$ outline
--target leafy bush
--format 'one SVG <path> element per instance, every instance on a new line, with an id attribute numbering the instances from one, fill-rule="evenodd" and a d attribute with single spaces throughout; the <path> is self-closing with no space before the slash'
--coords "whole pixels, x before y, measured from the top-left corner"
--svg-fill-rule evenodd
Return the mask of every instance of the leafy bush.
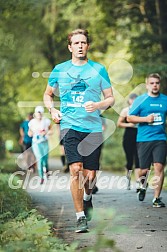
<path id="1" fill-rule="evenodd" d="M 4 221 L 9 218 L 10 215 L 12 219 L 13 218 L 16 217 L 18 214 L 22 212 L 30 209 L 30 205 L 31 201 L 30 197 L 25 191 L 20 188 L 21 189 L 14 190 L 9 187 L 8 182 L 10 175 L 11 174 L 1 174 L 0 181 L 0 212 L 1 216 L 0 218 L 1 222 Z M 17 185 L 17 178 L 16 176 L 13 182 L 14 185 Z"/>
<path id="2" fill-rule="evenodd" d="M 31 199 L 27 192 L 22 189 L 13 190 L 9 187 L 8 182 L 10 174 L 1 174 L 0 181 L 0 252 L 20 252 L 24 251 L 31 252 L 35 252 L 37 251 L 41 252 L 50 251 L 48 252 L 56 251 L 60 252 L 65 251 L 76 251 L 76 245 L 74 244 L 70 246 L 63 244 L 63 242 L 55 237 L 53 237 L 52 228 L 52 223 L 42 216 L 38 214 L 37 210 L 31 208 Z M 17 185 L 17 178 L 16 176 L 12 184 Z"/>
<path id="3" fill-rule="evenodd" d="M 17 166 L 15 162 L 15 158 L 12 154 L 12 156 L 10 156 L 9 152 L 8 154 L 5 155 L 8 155 L 6 159 L 1 160 L 0 165 L 0 172 L 5 173 L 11 173 L 16 171 L 18 167 Z"/>
<path id="4" fill-rule="evenodd" d="M 56 251 L 75 251 L 75 246 L 68 246 L 67 244 L 63 244 L 61 240 L 59 240 L 55 237 L 52 236 L 52 230 L 51 232 L 52 223 L 50 222 L 42 216 L 38 214 L 34 209 L 28 212 L 23 212 L 18 215 L 15 219 L 12 219 L 2 225 L 2 227 L 0 231 L 1 235 L 1 251 L 16 252 L 26 251 L 29 252 L 34 252 L 38 251 L 40 252 L 51 251 L 49 252 Z"/>

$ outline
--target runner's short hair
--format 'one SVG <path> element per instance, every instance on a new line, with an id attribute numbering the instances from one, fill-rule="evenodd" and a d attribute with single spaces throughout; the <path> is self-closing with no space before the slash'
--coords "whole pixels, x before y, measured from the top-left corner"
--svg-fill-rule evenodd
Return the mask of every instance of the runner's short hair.
<path id="1" fill-rule="evenodd" d="M 68 35 L 68 44 L 71 45 L 71 39 L 73 35 L 76 35 L 81 34 L 85 35 L 86 39 L 87 37 L 87 42 L 89 45 L 90 41 L 89 34 L 87 30 L 83 29 L 77 29 L 75 30 L 74 30 L 70 33 Z"/>
<path id="2" fill-rule="evenodd" d="M 146 78 L 146 83 L 149 78 L 154 78 L 159 79 L 159 82 L 161 80 L 161 76 L 157 73 L 153 73 L 149 74 Z"/>

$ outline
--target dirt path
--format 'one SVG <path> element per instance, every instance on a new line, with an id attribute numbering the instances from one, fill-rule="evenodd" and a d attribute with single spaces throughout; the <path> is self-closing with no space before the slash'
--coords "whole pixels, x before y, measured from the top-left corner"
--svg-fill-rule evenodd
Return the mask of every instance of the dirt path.
<path id="1" fill-rule="evenodd" d="M 35 186 L 35 174 L 31 174 L 27 190 L 32 197 L 34 206 L 46 217 L 54 223 L 55 231 L 56 236 L 63 238 L 65 242 L 69 244 L 74 241 L 79 242 L 79 248 L 85 248 L 95 243 L 97 237 L 96 233 L 101 224 L 100 237 L 107 237 L 116 241 L 116 244 L 119 249 L 124 252 L 133 252 L 137 251 L 146 252 L 166 252 L 167 246 L 167 208 L 163 208 L 157 209 L 152 207 L 151 200 L 152 202 L 153 191 L 149 188 L 144 202 L 139 202 L 134 187 L 131 191 L 124 188 L 125 182 L 124 177 L 117 177 L 111 173 L 105 172 L 103 170 L 98 179 L 98 185 L 101 189 L 93 196 L 94 212 L 93 220 L 89 223 L 89 227 L 92 232 L 84 234 L 77 234 L 74 232 L 76 221 L 71 195 L 69 188 L 69 174 L 63 174 L 60 160 L 50 159 L 50 169 L 52 172 L 52 176 L 42 185 Z M 163 191 L 162 194 L 163 200 L 167 205 L 167 192 Z M 101 251 L 112 251 L 110 250 L 104 249 Z"/>

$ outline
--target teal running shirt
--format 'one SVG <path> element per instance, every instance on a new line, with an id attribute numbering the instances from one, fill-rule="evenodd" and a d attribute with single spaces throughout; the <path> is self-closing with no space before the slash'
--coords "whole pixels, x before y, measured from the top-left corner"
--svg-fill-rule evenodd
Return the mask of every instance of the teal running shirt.
<path id="1" fill-rule="evenodd" d="M 154 114 L 154 122 L 149 124 L 147 123 L 139 123 L 138 127 L 137 142 L 142 142 L 158 140 L 166 140 L 166 135 L 165 128 L 166 124 L 167 108 L 167 96 L 162 94 L 161 94 L 157 97 L 152 97 L 147 94 L 142 94 L 144 95 L 139 96 L 135 99 L 131 108 L 130 107 L 129 115 L 134 115 L 142 117 L 145 117 L 151 114 Z"/>
<path id="2" fill-rule="evenodd" d="M 61 130 L 70 128 L 77 131 L 86 132 L 102 132 L 102 123 L 100 115 L 100 109 L 90 113 L 86 111 L 84 106 L 85 102 L 90 101 L 97 102 L 101 101 L 101 96 L 102 90 L 110 88 L 111 86 L 110 80 L 107 72 L 104 66 L 100 64 L 90 60 L 85 64 L 81 66 L 77 66 L 73 64 L 71 60 L 62 63 L 57 65 L 52 71 L 49 78 L 48 83 L 50 86 L 56 89 L 59 89 L 59 93 L 61 104 L 60 110 L 62 114 L 62 119 L 60 123 Z"/>

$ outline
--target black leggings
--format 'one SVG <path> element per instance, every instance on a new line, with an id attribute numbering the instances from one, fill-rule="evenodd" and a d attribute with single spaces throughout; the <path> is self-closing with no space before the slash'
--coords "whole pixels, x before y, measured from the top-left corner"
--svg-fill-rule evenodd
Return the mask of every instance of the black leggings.
<path id="1" fill-rule="evenodd" d="M 137 129 L 135 128 L 126 128 L 125 131 L 123 139 L 123 148 L 125 153 L 127 164 L 126 162 L 126 166 L 127 170 L 132 170 L 133 166 L 133 164 L 135 164 L 135 168 L 139 168 L 139 161 L 137 151 L 137 145 L 136 141 Z"/>

